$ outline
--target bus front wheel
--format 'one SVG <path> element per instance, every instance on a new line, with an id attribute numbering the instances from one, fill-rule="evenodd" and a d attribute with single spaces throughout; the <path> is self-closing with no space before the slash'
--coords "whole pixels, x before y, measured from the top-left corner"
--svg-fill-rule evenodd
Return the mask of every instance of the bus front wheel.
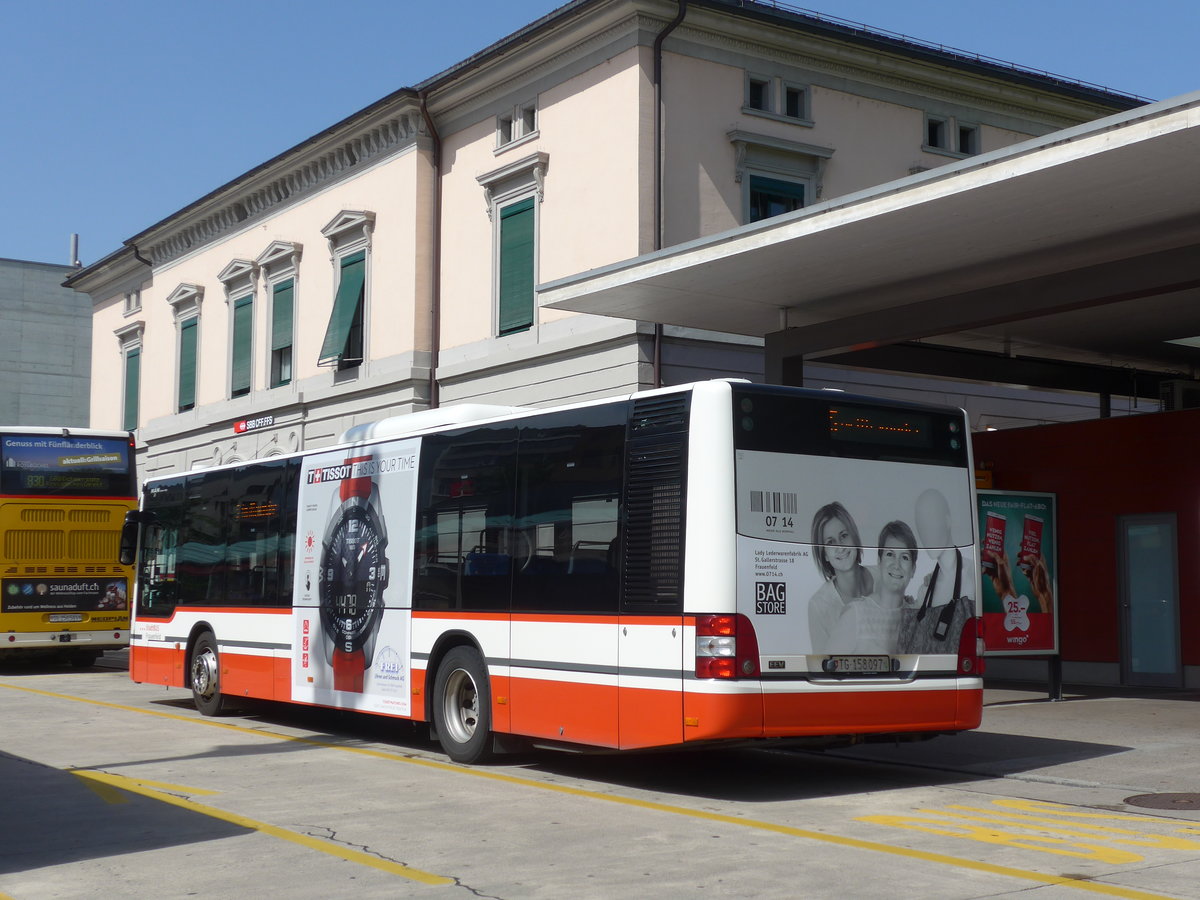
<path id="1" fill-rule="evenodd" d="M 220 687 L 219 658 L 215 637 L 210 633 L 204 633 L 197 639 L 192 652 L 189 677 L 195 706 L 204 716 L 216 716 L 222 712 L 224 705 Z"/>
<path id="2" fill-rule="evenodd" d="M 489 679 L 485 663 L 478 651 L 473 648 L 462 646 L 449 651 L 438 668 L 436 676 L 433 715 L 438 738 L 447 755 L 456 762 L 471 764 L 482 762 L 490 756 L 490 710 L 491 704 Z"/>

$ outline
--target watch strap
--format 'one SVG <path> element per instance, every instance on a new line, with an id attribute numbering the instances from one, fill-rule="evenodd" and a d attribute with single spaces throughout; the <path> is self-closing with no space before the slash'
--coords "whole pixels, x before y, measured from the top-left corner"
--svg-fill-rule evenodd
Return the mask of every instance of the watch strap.
<path id="1" fill-rule="evenodd" d="M 335 690 L 362 693 L 364 680 L 365 666 L 365 652 L 361 649 L 347 652 L 335 647 L 332 657 Z"/>
<path id="2" fill-rule="evenodd" d="M 372 485 L 372 480 L 370 476 L 343 479 L 340 484 L 340 500 L 344 501 L 352 497 L 369 497 Z M 345 465 L 349 466 L 370 461 L 370 456 L 348 458 L 345 461 Z"/>

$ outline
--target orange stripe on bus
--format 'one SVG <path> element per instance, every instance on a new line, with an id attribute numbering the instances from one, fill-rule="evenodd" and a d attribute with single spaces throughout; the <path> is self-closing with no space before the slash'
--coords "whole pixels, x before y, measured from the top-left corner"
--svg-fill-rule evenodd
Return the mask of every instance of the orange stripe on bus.
<path id="1" fill-rule="evenodd" d="M 617 691 L 616 686 L 561 682 L 513 677 L 509 680 L 511 731 L 524 735 L 596 746 L 617 747 Z"/>
<path id="2" fill-rule="evenodd" d="M 982 691 L 924 690 L 915 689 L 898 691 L 857 690 L 852 693 L 786 694 L 764 694 L 765 727 L 764 735 L 768 737 L 795 735 L 940 730 L 972 728 L 979 724 L 982 708 Z"/>

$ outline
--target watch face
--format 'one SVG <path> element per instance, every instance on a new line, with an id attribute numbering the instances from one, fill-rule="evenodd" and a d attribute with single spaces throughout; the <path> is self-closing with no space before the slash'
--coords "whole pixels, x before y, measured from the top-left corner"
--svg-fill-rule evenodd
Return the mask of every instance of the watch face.
<path id="1" fill-rule="evenodd" d="M 388 577 L 382 532 L 367 506 L 347 506 L 330 531 L 323 552 L 319 583 L 322 622 L 336 644 L 348 652 L 359 649 L 383 606 L 383 593 Z"/>

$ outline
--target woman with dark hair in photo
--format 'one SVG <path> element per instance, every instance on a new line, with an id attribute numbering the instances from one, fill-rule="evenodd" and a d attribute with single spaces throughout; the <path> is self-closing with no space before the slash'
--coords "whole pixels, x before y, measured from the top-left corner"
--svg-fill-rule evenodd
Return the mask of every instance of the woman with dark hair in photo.
<path id="1" fill-rule="evenodd" d="M 812 543 L 814 547 L 814 560 L 825 581 L 810 599 L 808 609 L 809 628 L 813 653 L 824 653 L 830 649 L 829 638 L 847 603 L 857 598 L 869 595 L 874 588 L 874 579 L 870 570 L 862 564 L 862 543 L 856 523 L 841 503 L 833 502 L 821 507 L 814 517 L 812 528 Z"/>
<path id="2" fill-rule="evenodd" d="M 877 590 L 871 595 L 857 599 L 847 605 L 831 634 L 830 647 L 835 652 L 873 654 L 891 654 L 895 652 L 901 621 L 902 609 L 913 604 L 913 599 L 905 593 L 913 577 L 917 558 L 917 542 L 912 529 L 902 521 L 891 521 L 882 528 L 878 541 L 878 564 L 875 581 Z"/>

